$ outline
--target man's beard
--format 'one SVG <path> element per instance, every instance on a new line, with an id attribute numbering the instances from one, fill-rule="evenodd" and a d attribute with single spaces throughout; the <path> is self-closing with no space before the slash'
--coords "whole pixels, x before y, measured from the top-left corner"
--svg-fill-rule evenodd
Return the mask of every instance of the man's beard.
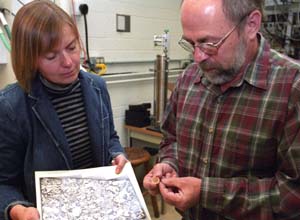
<path id="1" fill-rule="evenodd" d="M 218 63 L 214 63 L 207 60 L 199 64 L 199 65 L 202 70 L 204 75 L 207 79 L 209 81 L 213 84 L 217 85 L 221 85 L 230 81 L 234 79 L 236 75 L 238 75 L 239 71 L 244 63 L 246 58 L 246 45 L 244 40 L 241 36 L 241 40 L 235 52 L 234 61 L 233 65 L 230 68 L 224 69 L 222 65 Z"/>

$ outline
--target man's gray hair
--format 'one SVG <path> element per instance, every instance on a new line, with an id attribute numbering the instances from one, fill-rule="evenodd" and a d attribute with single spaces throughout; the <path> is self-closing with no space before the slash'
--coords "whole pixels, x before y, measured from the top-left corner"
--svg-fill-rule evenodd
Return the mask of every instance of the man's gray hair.
<path id="1" fill-rule="evenodd" d="M 223 2 L 223 11 L 225 15 L 228 19 L 234 23 L 238 23 L 242 18 L 250 13 L 255 10 L 259 10 L 263 16 L 264 0 L 222 0 Z"/>

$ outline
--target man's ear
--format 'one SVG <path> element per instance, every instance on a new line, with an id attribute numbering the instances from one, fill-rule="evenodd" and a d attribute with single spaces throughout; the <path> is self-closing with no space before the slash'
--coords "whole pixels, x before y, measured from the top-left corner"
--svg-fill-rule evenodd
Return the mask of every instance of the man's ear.
<path id="1" fill-rule="evenodd" d="M 253 10 L 246 19 L 245 28 L 245 32 L 250 40 L 256 38 L 256 35 L 259 31 L 261 27 L 262 15 L 260 11 L 258 10 Z"/>

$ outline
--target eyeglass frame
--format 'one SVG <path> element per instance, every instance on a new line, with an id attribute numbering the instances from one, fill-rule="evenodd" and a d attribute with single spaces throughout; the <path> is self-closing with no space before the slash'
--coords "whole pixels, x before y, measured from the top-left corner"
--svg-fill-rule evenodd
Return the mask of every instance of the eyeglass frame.
<path id="1" fill-rule="evenodd" d="M 217 42 L 215 43 L 209 42 L 205 42 L 194 45 L 182 37 L 181 38 L 178 42 L 179 45 L 185 50 L 191 53 L 194 53 L 196 48 L 198 47 L 201 51 L 208 55 L 216 55 L 218 52 L 218 50 L 223 44 L 226 40 L 234 31 L 242 22 L 243 20 L 251 14 L 251 12 L 241 18 L 241 20 L 231 29 Z M 212 49 L 213 50 L 209 52 L 210 49 Z M 215 51 L 215 52 L 212 51 L 216 50 Z"/>

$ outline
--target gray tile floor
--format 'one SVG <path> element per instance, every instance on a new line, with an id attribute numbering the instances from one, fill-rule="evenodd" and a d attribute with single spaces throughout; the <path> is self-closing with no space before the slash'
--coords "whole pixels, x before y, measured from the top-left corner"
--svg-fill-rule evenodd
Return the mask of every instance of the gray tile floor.
<path id="1" fill-rule="evenodd" d="M 164 208 L 165 206 L 164 213 L 161 213 L 161 205 L 160 196 L 157 196 L 158 200 L 158 204 L 160 212 L 160 216 L 161 217 L 157 218 L 154 217 L 153 208 L 152 208 L 150 196 L 145 196 L 145 201 L 151 217 L 152 219 L 153 220 L 181 220 L 181 216 L 177 213 L 173 206 L 171 206 L 164 202 Z"/>

